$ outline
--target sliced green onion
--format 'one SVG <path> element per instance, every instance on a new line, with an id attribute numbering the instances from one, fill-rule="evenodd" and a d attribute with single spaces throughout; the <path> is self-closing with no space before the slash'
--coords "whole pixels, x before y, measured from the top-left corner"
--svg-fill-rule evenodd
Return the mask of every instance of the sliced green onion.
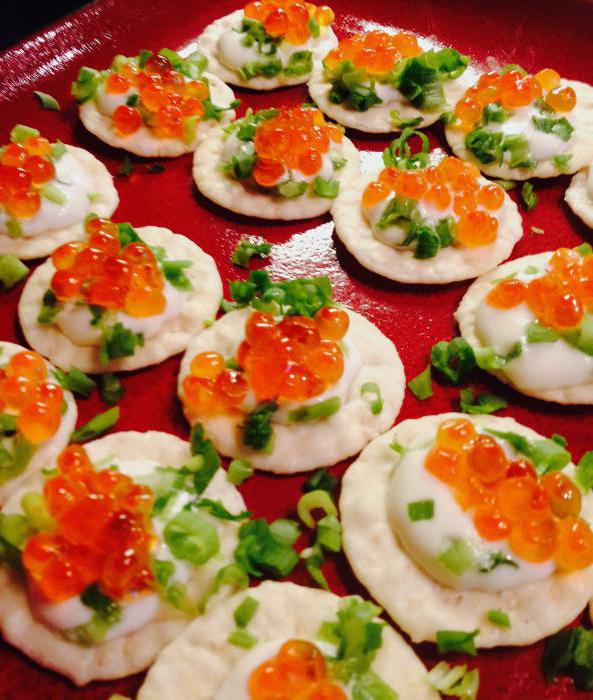
<path id="1" fill-rule="evenodd" d="M 501 187 L 506 191 L 509 191 L 515 189 L 517 184 L 515 181 L 511 180 L 500 179 L 496 179 L 492 181 L 497 184 Z"/>
<path id="2" fill-rule="evenodd" d="M 451 573 L 456 576 L 461 576 L 475 565 L 475 557 L 473 552 L 467 541 L 459 538 L 455 538 L 446 540 L 445 550 L 438 556 L 438 562 Z"/>
<path id="3" fill-rule="evenodd" d="M 433 396 L 431 369 L 430 363 L 422 372 L 408 382 L 408 387 L 415 397 L 420 400 L 424 400 Z"/>
<path id="4" fill-rule="evenodd" d="M 55 526 L 55 521 L 48 512 L 43 495 L 39 492 L 31 491 L 24 494 L 21 498 L 21 506 L 29 524 L 32 528 L 38 531 L 47 531 L 52 530 Z"/>
<path id="5" fill-rule="evenodd" d="M 577 483 L 584 492 L 588 492 L 593 486 L 593 451 L 585 453 L 577 465 L 575 479 Z"/>
<path id="6" fill-rule="evenodd" d="M 315 521 L 312 515 L 312 511 L 316 510 L 320 510 L 324 511 L 325 515 L 337 516 L 337 508 L 328 492 L 318 489 L 304 494 L 300 499 L 297 505 L 297 514 L 304 524 L 309 528 L 315 527 Z"/>
<path id="7" fill-rule="evenodd" d="M 204 612 L 209 601 L 223 586 L 229 586 L 234 590 L 241 590 L 247 588 L 249 584 L 249 578 L 245 569 L 238 564 L 233 563 L 225 566 L 218 571 L 211 586 L 203 595 L 198 602 L 197 606 L 197 610 L 200 615 Z"/>
<path id="8" fill-rule="evenodd" d="M 34 91 L 34 94 L 38 99 L 43 109 L 54 111 L 60 111 L 60 105 L 56 99 L 52 96 L 46 93 L 39 91 Z"/>
<path id="9" fill-rule="evenodd" d="M 66 148 L 65 144 L 58 140 L 53 144 L 52 144 L 50 156 L 52 160 L 59 160 L 66 152 Z"/>
<path id="10" fill-rule="evenodd" d="M 583 257 L 588 257 L 593 255 L 593 246 L 588 243 L 583 243 L 580 245 L 575 247 L 574 250 L 579 253 Z"/>
<path id="11" fill-rule="evenodd" d="M 360 392 L 363 397 L 366 393 L 371 395 L 370 407 L 372 415 L 378 415 L 383 410 L 383 400 L 381 394 L 380 387 L 374 382 L 367 382 L 362 385 Z"/>
<path id="12" fill-rule="evenodd" d="M 451 667 L 447 662 L 443 661 L 434 666 L 427 676 L 427 681 L 433 688 L 443 695 L 459 697 L 465 700 L 475 700 L 479 689 L 479 673 L 478 669 L 468 671 L 466 665 L 457 666 Z"/>
<path id="13" fill-rule="evenodd" d="M 19 220 L 12 218 L 7 218 L 5 221 L 9 237 L 14 238 L 19 238 L 23 236 L 24 232 L 21 224 Z"/>
<path id="14" fill-rule="evenodd" d="M 507 402 L 503 398 L 493 394 L 483 394 L 475 397 L 471 388 L 461 389 L 460 396 L 460 405 L 462 412 L 472 415 L 483 415 L 490 414 L 503 409 L 507 407 Z"/>
<path id="15" fill-rule="evenodd" d="M 302 406 L 288 413 L 288 418 L 289 422 L 308 422 L 332 416 L 340 410 L 341 406 L 341 401 L 340 397 L 336 396 L 321 402 L 307 406 Z"/>
<path id="16" fill-rule="evenodd" d="M 409 502 L 407 507 L 408 513 L 408 518 L 413 522 L 432 519 L 434 516 L 434 499 L 428 499 L 413 502 Z"/>
<path id="17" fill-rule="evenodd" d="M 111 406 L 115 405 L 123 397 L 125 390 L 120 380 L 115 374 L 109 373 L 101 374 L 100 385 L 100 392 L 101 398 L 106 405 Z"/>
<path id="18" fill-rule="evenodd" d="M 10 289 L 20 281 L 26 277 L 29 271 L 26 265 L 13 254 L 11 252 L 6 254 L 0 255 L 0 281 L 5 289 Z"/>
<path id="19" fill-rule="evenodd" d="M 259 608 L 259 601 L 248 595 L 235 610 L 233 616 L 237 627 L 241 628 L 245 628 L 249 623 Z"/>
<path id="20" fill-rule="evenodd" d="M 22 143 L 28 138 L 32 137 L 33 138 L 41 136 L 39 130 L 20 124 L 15 125 L 10 133 L 10 141 L 17 143 Z"/>
<path id="21" fill-rule="evenodd" d="M 316 544 L 329 551 L 336 553 L 341 551 L 342 543 L 342 528 L 340 522 L 336 516 L 328 515 L 319 520 L 317 524 Z"/>
<path id="22" fill-rule="evenodd" d="M 509 628 L 511 627 L 510 619 L 507 613 L 499 609 L 492 609 L 487 612 L 487 619 L 492 623 L 499 626 Z"/>
<path id="23" fill-rule="evenodd" d="M 270 524 L 270 531 L 274 539 L 281 544 L 292 547 L 296 542 L 300 535 L 300 527 L 296 521 L 288 519 L 278 519 Z"/>
<path id="24" fill-rule="evenodd" d="M 474 351 L 467 341 L 461 337 L 457 337 L 449 341 L 440 341 L 435 344 L 431 351 L 431 362 L 432 366 L 444 375 L 452 384 L 457 385 L 463 382 L 466 378 L 470 371 L 474 369 L 476 365 L 476 359 Z"/>
<path id="25" fill-rule="evenodd" d="M 78 394 L 86 399 L 96 387 L 96 382 L 91 378 L 80 370 L 75 367 L 71 367 L 69 371 L 65 372 L 58 368 L 53 370 L 54 376 L 63 389 Z"/>
<path id="26" fill-rule="evenodd" d="M 247 268 L 252 257 L 256 256 L 263 258 L 267 257 L 270 253 L 271 249 L 271 244 L 263 241 L 259 241 L 255 239 L 240 240 L 231 256 L 231 263 L 240 267 Z"/>
<path id="27" fill-rule="evenodd" d="M 525 209 L 529 211 L 533 209 L 537 204 L 538 198 L 534 191 L 533 183 L 526 181 L 523 185 L 521 191 L 521 196 Z"/>
<path id="28" fill-rule="evenodd" d="M 322 548 L 316 545 L 308 550 L 304 550 L 301 555 L 303 559 L 307 571 L 316 584 L 325 590 L 329 591 L 329 585 L 321 568 L 324 562 L 324 558 Z"/>
<path id="29" fill-rule="evenodd" d="M 324 490 L 331 494 L 335 491 L 339 482 L 337 478 L 328 472 L 327 468 L 321 468 L 305 481 L 301 488 L 302 491 L 306 493 L 311 491 L 320 490 Z"/>
<path id="30" fill-rule="evenodd" d="M 118 421 L 120 414 L 119 407 L 116 406 L 102 413 L 98 414 L 85 424 L 74 431 L 70 438 L 71 442 L 84 442 L 99 437 L 113 426 Z"/>
<path id="31" fill-rule="evenodd" d="M 240 459 L 233 459 L 231 462 L 227 471 L 226 476 L 227 481 L 236 486 L 243 484 L 245 481 L 253 475 L 254 470 L 252 466 L 248 461 Z"/>
<path id="32" fill-rule="evenodd" d="M 2 514 L 0 521 L 0 537 L 14 547 L 20 550 L 23 548 L 27 540 L 32 533 L 28 520 L 25 516 L 17 514 Z"/>
<path id="33" fill-rule="evenodd" d="M 194 485 L 196 492 L 200 495 L 204 492 L 221 465 L 220 459 L 211 440 L 205 438 L 204 429 L 201 424 L 196 424 L 192 429 L 190 437 L 190 446 L 192 457 L 198 456 L 202 458 L 194 477 Z"/>
<path id="34" fill-rule="evenodd" d="M 246 630 L 242 629 L 235 629 L 229 636 L 227 641 L 231 644 L 238 647 L 246 649 L 251 649 L 256 645 L 258 641 L 256 637 Z"/>
<path id="35" fill-rule="evenodd" d="M 202 565 L 214 557 L 220 551 L 220 541 L 216 527 L 197 513 L 183 510 L 167 523 L 164 530 L 164 538 L 172 553 L 177 559 L 189 561 L 195 565 Z"/>
<path id="36" fill-rule="evenodd" d="M 372 670 L 368 670 L 360 674 L 355 678 L 352 690 L 352 698 L 355 700 L 398 700 L 399 695 L 376 674 Z"/>
<path id="37" fill-rule="evenodd" d="M 437 645 L 439 653 L 450 653 L 448 652 L 464 653 L 473 656 L 477 655 L 474 639 L 480 631 L 477 629 L 471 632 L 450 630 L 438 630 L 436 636 Z"/>

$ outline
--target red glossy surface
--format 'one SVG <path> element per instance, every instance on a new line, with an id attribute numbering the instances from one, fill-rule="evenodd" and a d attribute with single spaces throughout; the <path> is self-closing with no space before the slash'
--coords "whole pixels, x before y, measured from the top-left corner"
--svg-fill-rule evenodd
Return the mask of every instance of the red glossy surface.
<path id="1" fill-rule="evenodd" d="M 236 241 L 246 234 L 263 235 L 275 245 L 268 269 L 277 278 L 301 273 L 330 275 L 337 299 L 366 315 L 396 342 L 409 378 L 424 368 L 432 343 L 456 333 L 452 314 L 468 285 L 464 283 L 441 288 L 402 286 L 384 280 L 363 270 L 334 237 L 328 218 L 292 224 L 249 222 L 211 204 L 197 194 L 191 179 L 191 157 L 164 162 L 165 172 L 150 175 L 137 160 L 134 176 L 116 180 L 122 202 L 114 217 L 137 225 L 158 224 L 188 235 L 215 257 L 225 280 L 241 274 L 228 263 Z M 200 32 L 210 21 L 236 8 L 238 3 L 227 0 L 209 4 L 198 2 L 180 4 L 174 0 L 107 0 L 95 3 L 0 56 L 0 140 L 5 141 L 13 124 L 18 121 L 43 129 L 44 135 L 90 149 L 115 173 L 124 155 L 87 134 L 76 118 L 76 107 L 68 96 L 69 84 L 82 64 L 104 68 L 115 53 L 135 54 L 142 48 L 181 47 Z M 394 4 L 381 0 L 342 0 L 333 3 L 340 33 L 359 29 L 361 11 L 373 21 L 433 35 L 482 61 L 491 55 L 505 62 L 517 62 L 534 71 L 545 66 L 553 66 L 567 77 L 592 82 L 590 56 L 593 5 L 587 1 L 567 0 L 561 3 L 503 0 L 491 4 L 460 0 L 444 3 L 428 0 Z M 479 697 L 483 700 L 526 698 L 556 700 L 591 696 L 575 692 L 567 678 L 546 688 L 539 669 L 542 644 L 524 648 L 481 652 L 476 662 L 482 677 Z M 188 433 L 174 392 L 179 357 L 158 366 L 126 375 L 120 430 L 162 429 L 184 436 Z M 112 691 L 131 695 L 140 685 L 141 676 L 79 689 L 3 644 L 0 648 L 0 697 L 9 700 L 107 699 Z M 550 183 L 535 183 L 540 202 L 534 211 L 524 215 L 525 236 L 513 253 L 518 256 L 582 242 L 592 233 L 569 212 L 561 199 L 569 178 L 560 178 Z M 533 401 L 502 387 L 494 380 L 481 376 L 474 386 L 505 395 L 512 405 L 506 412 L 543 433 L 564 433 L 576 458 L 591 446 L 591 411 L 583 408 L 564 408 Z M 303 476 L 277 478 L 256 476 L 241 489 L 252 512 L 272 518 L 292 513 Z M 437 385 L 433 399 L 419 403 L 408 392 L 401 415 L 402 419 L 455 408 L 458 390 Z M 22 343 L 15 310 L 21 287 L 0 296 L 0 337 Z M 245 91 L 237 91 L 245 105 L 256 107 L 298 103 L 308 98 L 304 86 L 261 96 Z M 361 592 L 342 557 L 327 566 L 331 586 L 336 592 Z M 33 88 L 51 93 L 63 104 L 61 113 L 42 112 L 32 93 Z M 379 152 L 389 140 L 351 133 L 358 147 Z M 79 403 L 81 423 L 101 408 L 97 397 Z M 431 644 L 417 649 L 429 665 L 437 658 Z M 445 146 L 440 126 L 428 129 L 433 144 Z M 545 235 L 534 235 L 531 225 L 545 229 Z M 306 584 L 306 575 L 298 574 L 294 579 Z M 338 465 L 333 471 L 341 475 L 346 465 Z"/>

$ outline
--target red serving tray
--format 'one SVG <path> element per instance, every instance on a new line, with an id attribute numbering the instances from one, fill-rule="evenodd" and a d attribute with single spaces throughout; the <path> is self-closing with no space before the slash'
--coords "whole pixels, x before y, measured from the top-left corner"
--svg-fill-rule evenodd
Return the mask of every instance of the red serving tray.
<path id="1" fill-rule="evenodd" d="M 163 225 L 196 241 L 216 259 L 224 280 L 244 275 L 228 262 L 237 241 L 246 235 L 262 235 L 275 244 L 267 269 L 276 278 L 298 275 L 329 275 L 337 299 L 366 316 L 396 343 L 410 379 L 424 368 L 432 344 L 457 334 L 452 315 L 469 283 L 440 286 L 406 286 L 392 283 L 363 269 L 332 234 L 330 216 L 293 224 L 250 221 L 213 205 L 198 194 L 191 178 L 191 155 L 164 161 L 165 171 L 149 175 L 142 160 L 134 158 L 134 175 L 116 179 L 121 201 L 115 220 L 129 220 L 135 225 Z M 87 133 L 77 118 L 77 107 L 69 96 L 69 86 L 82 64 L 104 69 L 116 52 L 134 56 L 140 49 L 180 48 L 202 31 L 207 24 L 241 5 L 230 0 L 180 3 L 174 0 L 99 0 L 0 55 L 0 142 L 5 142 L 14 123 L 21 122 L 40 129 L 45 136 L 81 146 L 98 156 L 115 176 L 124 155 Z M 591 59 L 593 4 L 584 0 L 553 2 L 498 0 L 494 3 L 454 0 L 447 3 L 428 0 L 394 4 L 385 0 L 343 0 L 333 2 L 339 35 L 359 30 L 362 19 L 432 35 L 483 62 L 491 55 L 503 62 L 518 62 L 532 72 L 550 65 L 569 78 L 592 82 Z M 591 697 L 593 693 L 578 693 L 566 677 L 547 687 L 539 669 L 542 643 L 523 648 L 483 651 L 469 665 L 479 667 L 481 675 L 480 700 L 541 699 L 564 700 Z M 186 438 L 189 432 L 176 396 L 176 380 L 179 364 L 178 356 L 156 366 L 122 376 L 126 390 L 118 430 L 165 430 Z M 6 644 L 0 644 L 0 697 L 6 700 L 42 699 L 47 700 L 106 700 L 113 691 L 132 696 L 142 683 L 142 674 L 112 683 L 95 683 L 79 690 L 61 677 L 42 668 Z M 568 209 L 562 199 L 569 177 L 535 183 L 540 204 L 523 218 L 525 234 L 513 253 L 514 257 L 581 243 L 592 234 Z M 505 395 L 511 406 L 504 412 L 545 434 L 558 432 L 566 436 L 577 460 L 591 446 L 591 409 L 550 405 L 526 398 L 483 374 L 473 386 Z M 273 518 L 293 515 L 304 476 L 284 477 L 256 475 L 241 488 L 249 508 L 255 515 Z M 457 409 L 458 390 L 438 385 L 433 398 L 420 403 L 408 391 L 400 419 Z M 264 95 L 237 89 L 243 108 L 296 104 L 309 99 L 303 85 Z M 17 305 L 22 285 L 0 296 L 0 335 L 3 340 L 24 343 L 17 319 Z M 332 590 L 338 593 L 364 593 L 342 555 L 325 566 Z M 53 94 L 63 106 L 60 113 L 42 111 L 31 91 L 35 89 Z M 350 134 L 359 148 L 379 152 L 389 141 L 356 132 Z M 81 423 L 103 408 L 97 396 L 78 403 Z M 415 649 L 429 666 L 437 659 L 433 644 L 421 644 Z M 446 147 L 441 126 L 428 128 L 432 144 Z M 293 580 L 308 585 L 307 575 L 298 571 Z M 331 471 L 341 476 L 347 464 L 340 464 Z M 534 235 L 532 225 L 545 230 L 545 235 Z"/>

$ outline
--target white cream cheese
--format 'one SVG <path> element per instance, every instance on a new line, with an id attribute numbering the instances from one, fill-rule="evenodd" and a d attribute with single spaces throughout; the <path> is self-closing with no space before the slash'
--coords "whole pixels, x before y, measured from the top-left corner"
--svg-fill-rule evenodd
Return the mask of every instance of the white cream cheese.
<path id="1" fill-rule="evenodd" d="M 475 528 L 470 513 L 462 510 L 455 500 L 452 490 L 426 470 L 424 463 L 430 447 L 412 449 L 403 455 L 391 480 L 386 498 L 390 522 L 395 533 L 411 559 L 433 579 L 446 586 L 459 590 L 501 591 L 548 578 L 556 568 L 553 562 L 535 564 L 524 561 L 512 552 L 505 540 L 489 542 L 482 539 Z M 457 577 L 438 561 L 439 556 L 456 540 L 462 540 L 468 544 L 472 552 L 475 564 L 471 569 Z M 408 514 L 408 503 L 425 500 L 434 500 L 434 515 L 432 519 L 411 521 Z M 518 566 L 500 565 L 488 572 L 479 572 L 480 567 L 488 567 L 491 555 L 498 553 L 513 560 Z M 511 451 L 507 443 L 500 441 L 508 456 Z"/>
<path id="2" fill-rule="evenodd" d="M 48 182 L 65 196 L 64 204 L 59 204 L 42 196 L 40 209 L 30 218 L 18 219 L 24 237 L 33 237 L 53 230 L 67 228 L 82 221 L 91 210 L 91 203 L 88 196 L 93 194 L 91 184 L 83 166 L 73 156 L 66 152 L 60 158 L 53 162 L 56 171 L 55 178 Z M 0 235 L 8 234 L 7 223 L 8 217 L 4 208 L 0 206 Z"/>

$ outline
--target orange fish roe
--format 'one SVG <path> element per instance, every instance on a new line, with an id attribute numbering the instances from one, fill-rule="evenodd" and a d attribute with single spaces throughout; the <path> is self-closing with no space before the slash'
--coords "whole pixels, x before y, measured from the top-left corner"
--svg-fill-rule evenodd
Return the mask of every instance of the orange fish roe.
<path id="1" fill-rule="evenodd" d="M 356 34 L 340 41 L 337 47 L 329 52 L 324 60 L 325 67 L 331 70 L 336 67 L 344 61 L 351 61 L 359 69 L 364 70 L 370 75 L 376 76 L 388 73 L 400 59 L 413 57 L 419 55 L 422 51 L 414 35 L 407 32 L 400 32 L 393 35 L 378 30 L 363 34 Z"/>
<path id="2" fill-rule="evenodd" d="M 323 163 L 322 156 L 329 151 L 331 142 L 340 144 L 343 136 L 341 128 L 336 125 L 326 122 L 321 110 L 300 107 L 280 109 L 277 116 L 263 121 L 256 128 L 254 143 L 257 159 L 253 171 L 254 180 L 263 187 L 273 187 L 287 168 L 300 170 L 304 175 L 311 176 L 320 171 Z"/>
<path id="3" fill-rule="evenodd" d="M 272 37 L 285 39 L 289 44 L 298 45 L 306 43 L 311 37 L 310 21 L 315 20 L 321 29 L 331 26 L 335 18 L 333 10 L 327 6 L 317 6 L 311 3 L 291 0 L 256 0 L 244 6 L 244 14 L 246 18 L 262 22 L 267 33 Z"/>
<path id="4" fill-rule="evenodd" d="M 0 412 L 17 416 L 17 430 L 26 440 L 35 445 L 39 444 L 51 438 L 59 430 L 63 401 L 63 391 L 59 385 L 51 381 L 47 381 L 47 368 L 43 359 L 38 353 L 31 351 L 23 351 L 14 354 L 0 371 Z"/>
<path id="5" fill-rule="evenodd" d="M 500 186 L 493 183 L 482 185 L 477 181 L 480 176 L 479 168 L 455 157 L 445 157 L 436 166 L 410 171 L 389 167 L 382 170 L 377 181 L 369 183 L 363 192 L 362 203 L 363 207 L 370 208 L 387 199 L 392 193 L 397 196 L 423 203 L 428 207 L 442 211 L 444 216 L 451 205 L 457 218 L 455 240 L 466 247 L 475 247 L 489 244 L 496 239 L 499 223 L 497 218 L 490 213 L 499 210 L 504 202 L 504 192 Z"/>
<path id="6" fill-rule="evenodd" d="M 55 177 L 55 168 L 50 156 L 53 147 L 48 140 L 39 136 L 29 136 L 21 143 L 10 142 L 4 149 L 0 158 L 0 207 L 4 208 L 8 216 L 19 219 L 27 219 L 33 217 L 39 210 L 41 206 L 41 197 L 40 190 Z"/>
<path id="7" fill-rule="evenodd" d="M 576 251 L 561 247 L 553 255 L 548 263 L 548 269 L 545 275 L 526 282 L 514 279 L 501 280 L 486 296 L 486 302 L 491 306 L 501 309 L 511 309 L 525 302 L 541 324 L 560 332 L 577 329 L 582 322 L 586 312 L 593 312 L 593 256 L 583 257 Z"/>
<path id="8" fill-rule="evenodd" d="M 554 112 L 568 113 L 576 106 L 576 92 L 570 87 L 562 87 L 560 75 L 556 71 L 546 68 L 533 75 L 526 75 L 520 70 L 510 70 L 502 75 L 496 71 L 490 71 L 481 75 L 476 85 L 469 88 L 454 109 L 458 121 L 456 125 L 464 131 L 471 131 L 481 123 L 484 107 L 495 103 L 507 109 L 515 109 L 529 105 L 541 98 Z"/>
<path id="9" fill-rule="evenodd" d="M 313 318 L 290 315 L 277 323 L 271 315 L 258 311 L 252 312 L 245 325 L 245 339 L 238 348 L 236 359 L 240 370 L 227 369 L 223 358 L 219 353 L 203 352 L 192 359 L 190 373 L 183 381 L 184 404 L 194 415 L 223 413 L 240 408 L 250 389 L 258 401 L 281 399 L 301 401 L 315 397 L 339 380 L 343 373 L 344 359 L 339 343 L 348 330 L 349 320 L 347 313 L 335 307 L 322 307 Z"/>
<path id="10" fill-rule="evenodd" d="M 206 82 L 198 79 L 187 81 L 181 73 L 174 70 L 169 60 L 164 56 L 155 53 L 147 60 L 143 70 L 133 63 L 126 63 L 120 67 L 118 73 L 110 73 L 105 81 L 105 92 L 112 95 L 123 94 L 130 90 L 138 93 L 140 102 L 139 106 L 121 105 L 114 110 L 112 117 L 114 129 L 121 137 L 136 133 L 143 125 L 150 129 L 152 135 L 159 138 L 173 138 L 185 140 L 192 140 L 186 133 L 186 126 L 190 118 L 194 122 L 202 118 L 205 113 L 204 100 L 209 97 L 209 88 Z"/>
<path id="11" fill-rule="evenodd" d="M 526 459 L 508 459 L 503 449 L 493 437 L 477 433 L 471 421 L 461 418 L 451 418 L 443 421 L 438 427 L 435 446 L 429 451 L 425 461 L 425 469 L 452 488 L 456 499 L 462 509 L 471 511 L 475 528 L 481 537 L 488 541 L 506 540 L 514 554 L 529 562 L 538 563 L 553 559 L 559 567 L 567 569 L 581 569 L 593 564 L 593 534 L 587 524 L 579 517 L 581 510 L 581 493 L 571 479 L 561 472 L 550 472 L 540 477 Z"/>
<path id="12" fill-rule="evenodd" d="M 150 568 L 150 546 L 153 536 L 150 520 L 154 497 L 149 487 L 135 484 L 127 475 L 111 470 L 95 471 L 84 448 L 77 445 L 70 445 L 58 457 L 58 475 L 45 482 L 43 494 L 48 511 L 55 522 L 55 528 L 50 532 L 36 534 L 28 540 L 23 552 L 23 565 L 30 579 L 45 598 L 56 603 L 80 594 L 90 584 L 98 584 L 103 593 L 118 601 L 130 593 L 154 588 L 153 575 Z"/>
<path id="13" fill-rule="evenodd" d="M 325 659 L 319 648 L 310 642 L 299 640 L 291 640 L 284 643 L 276 656 L 260 665 L 251 673 L 248 683 L 250 700 L 346 700 L 348 696 L 342 689 L 331 681 Z"/>
<path id="14" fill-rule="evenodd" d="M 59 301 L 80 301 L 107 309 L 123 311 L 131 316 L 141 318 L 160 314 L 166 309 L 166 299 L 164 295 L 164 277 L 153 254 L 148 245 L 142 242 L 131 243 L 122 248 L 119 241 L 117 224 L 105 219 L 96 218 L 88 220 L 84 227 L 88 235 L 88 242 L 73 242 L 62 245 L 52 253 L 51 260 L 56 270 L 49 286 Z"/>

